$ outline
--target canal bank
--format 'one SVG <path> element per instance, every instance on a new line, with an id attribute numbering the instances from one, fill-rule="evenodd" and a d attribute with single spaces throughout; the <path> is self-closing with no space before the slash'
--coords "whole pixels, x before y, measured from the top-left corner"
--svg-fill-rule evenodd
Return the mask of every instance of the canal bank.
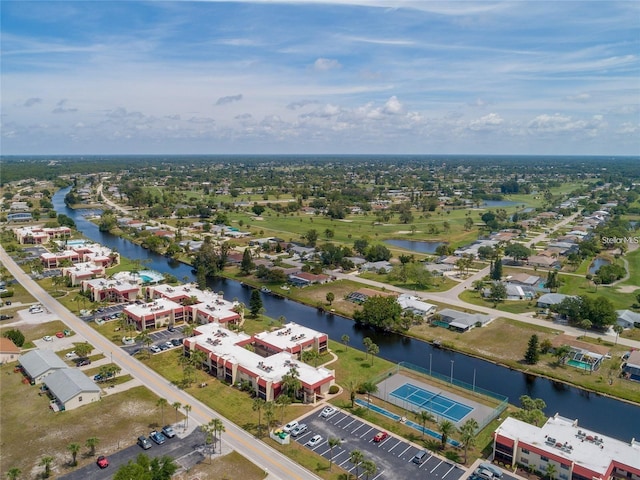
<path id="1" fill-rule="evenodd" d="M 640 406 L 628 403 L 596 393 L 498 365 L 486 360 L 451 351 L 438 349 L 421 340 L 394 334 L 385 334 L 361 328 L 348 318 L 319 311 L 315 308 L 272 295 L 262 294 L 263 302 L 267 315 L 276 318 L 283 316 L 288 320 L 326 332 L 333 339 L 339 339 L 344 335 L 350 336 L 350 345 L 361 346 L 363 337 L 369 337 L 380 347 L 380 356 L 393 362 L 409 361 L 423 368 L 444 374 L 451 374 L 457 379 L 471 384 L 474 378 L 477 385 L 510 398 L 511 403 L 517 404 L 521 395 L 544 399 L 547 405 L 546 414 L 551 415 L 556 413 L 571 418 L 577 418 L 582 426 L 628 442 L 633 437 L 640 438 Z M 191 267 L 153 253 L 116 236 L 98 230 L 97 226 L 85 218 L 82 212 L 70 209 L 63 202 L 67 189 L 56 192 L 53 201 L 56 210 L 74 219 L 79 229 L 86 237 L 115 249 L 122 255 L 129 258 L 143 260 L 148 268 L 171 274 L 181 280 L 195 280 Z M 208 280 L 208 285 L 215 291 L 223 291 L 226 298 L 235 298 L 248 305 L 252 289 L 244 288 L 239 282 L 222 278 Z"/>

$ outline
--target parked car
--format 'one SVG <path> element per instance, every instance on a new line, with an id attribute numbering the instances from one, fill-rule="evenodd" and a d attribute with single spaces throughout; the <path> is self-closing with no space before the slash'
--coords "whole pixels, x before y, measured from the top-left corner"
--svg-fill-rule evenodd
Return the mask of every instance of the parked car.
<path id="1" fill-rule="evenodd" d="M 327 418 L 336 413 L 337 411 L 336 407 L 328 406 L 322 410 L 321 415 L 323 418 Z"/>
<path id="2" fill-rule="evenodd" d="M 503 476 L 503 472 L 500 468 L 496 466 L 491 463 L 485 462 L 484 462 L 479 465 L 479 467 L 489 471 L 492 473 L 495 478 L 500 478 Z"/>
<path id="3" fill-rule="evenodd" d="M 178 346 L 182 344 L 180 343 L 182 343 L 180 339 L 172 339 L 171 342 L 173 346 Z"/>
<path id="4" fill-rule="evenodd" d="M 169 332 L 173 332 L 175 331 L 175 327 L 171 325 L 170 326 L 169 325 L 167 329 Z"/>
<path id="5" fill-rule="evenodd" d="M 107 457 L 101 455 L 101 456 L 98 457 L 96 462 L 99 467 L 99 468 L 103 469 L 108 467 L 109 466 L 109 462 Z"/>
<path id="6" fill-rule="evenodd" d="M 10 301 L 6 301 L 4 302 L 6 306 L 9 306 L 13 303 Z"/>
<path id="7" fill-rule="evenodd" d="M 413 457 L 412 462 L 419 465 L 423 463 L 426 460 L 427 456 L 427 451 L 425 450 L 421 450 L 423 451 L 420 451 Z"/>
<path id="8" fill-rule="evenodd" d="M 155 443 L 159 445 L 165 443 L 166 439 L 166 437 L 160 432 L 154 430 L 154 431 L 151 432 L 149 436 Z"/>
<path id="9" fill-rule="evenodd" d="M 283 427 L 283 431 L 286 433 L 289 433 L 295 428 L 300 424 L 295 420 L 288 423 Z"/>
<path id="10" fill-rule="evenodd" d="M 54 338 L 48 335 L 47 335 L 43 337 L 43 340 L 47 342 L 51 342 L 53 339 Z"/>
<path id="11" fill-rule="evenodd" d="M 74 351 L 72 351 L 65 354 L 66 359 L 67 358 L 72 358 L 76 356 L 76 352 Z"/>
<path id="12" fill-rule="evenodd" d="M 1 316 L 0 314 L 0 320 L 6 320 L 11 319 L 14 317 L 11 315 L 2 314 Z"/>
<path id="13" fill-rule="evenodd" d="M 291 430 L 291 436 L 296 437 L 301 434 L 307 431 L 308 428 L 306 424 L 299 424 L 299 425 Z"/>
<path id="14" fill-rule="evenodd" d="M 176 436 L 176 434 L 174 430 L 170 425 L 167 425 L 162 428 L 162 432 L 164 436 L 168 438 L 172 438 Z"/>
<path id="15" fill-rule="evenodd" d="M 321 435 L 315 435 L 308 442 L 304 445 L 310 448 L 313 448 L 320 444 L 322 440 L 323 439 Z"/>
<path id="16" fill-rule="evenodd" d="M 65 336 L 63 332 L 58 332 L 54 335 L 58 338 L 64 338 L 64 336 Z"/>
<path id="17" fill-rule="evenodd" d="M 91 360 L 87 358 L 80 358 L 76 359 L 76 366 L 79 367 L 89 365 L 91 364 Z"/>
<path id="18" fill-rule="evenodd" d="M 160 353 L 161 351 L 161 350 L 158 346 L 154 345 L 150 347 L 151 352 L 156 353 Z"/>
<path id="19" fill-rule="evenodd" d="M 388 433 L 384 431 L 380 432 L 378 432 L 373 438 L 373 442 L 375 442 L 377 443 L 382 441 L 388 438 Z"/>
<path id="20" fill-rule="evenodd" d="M 146 450 L 152 447 L 152 444 L 147 437 L 143 436 L 139 436 L 137 440 L 137 444 Z"/>
<path id="21" fill-rule="evenodd" d="M 172 348 L 174 346 L 172 342 L 170 341 L 166 341 L 164 345 L 168 347 L 166 348 Z"/>

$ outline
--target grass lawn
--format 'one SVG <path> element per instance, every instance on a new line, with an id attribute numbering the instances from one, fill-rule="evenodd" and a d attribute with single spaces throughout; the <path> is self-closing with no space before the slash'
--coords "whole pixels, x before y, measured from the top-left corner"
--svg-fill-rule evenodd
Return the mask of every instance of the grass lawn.
<path id="1" fill-rule="evenodd" d="M 425 288 L 421 288 L 414 283 L 403 283 L 399 281 L 388 281 L 388 274 L 381 274 L 370 272 L 362 273 L 359 276 L 363 278 L 392 285 L 396 287 L 423 292 L 440 292 L 449 290 L 458 284 L 456 281 L 446 277 L 442 277 L 434 276 L 432 280 L 432 284 Z"/>
<path id="2" fill-rule="evenodd" d="M 493 301 L 481 297 L 480 293 L 474 290 L 466 290 L 459 295 L 459 298 L 464 301 L 476 305 L 483 306 L 489 308 L 494 308 L 498 310 L 516 314 L 518 314 L 535 311 L 536 309 L 535 301 L 519 300 L 506 300 L 495 306 Z"/>
<path id="3" fill-rule="evenodd" d="M 208 459 L 190 469 L 188 474 L 176 475 L 177 480 L 185 479 L 218 480 L 234 480 L 238 479 L 247 480 L 260 480 L 266 477 L 265 472 L 237 452 L 234 451 L 226 455 L 216 458 L 210 463 Z"/>
<path id="4" fill-rule="evenodd" d="M 49 455 L 55 458 L 52 466 L 54 478 L 67 473 L 76 468 L 70 466 L 71 457 L 66 447 L 71 443 L 79 443 L 82 447 L 77 459 L 80 466 L 94 462 L 96 457 L 88 455 L 88 450 L 84 445 L 88 438 L 96 436 L 99 440 L 95 455 L 109 454 L 134 443 L 137 435 L 145 434 L 160 421 L 156 405 L 157 397 L 143 387 L 136 387 L 120 394 L 108 395 L 101 400 L 70 411 L 54 413 L 48 408 L 49 401 L 47 395 L 39 395 L 39 387 L 22 383 L 22 374 L 13 372 L 15 364 L 3 364 L 0 368 L 0 414 L 2 425 L 0 440 L 2 447 L 1 470 L 3 474 L 11 467 L 19 467 L 27 478 L 33 478 L 44 469 L 38 465 L 42 456 Z"/>

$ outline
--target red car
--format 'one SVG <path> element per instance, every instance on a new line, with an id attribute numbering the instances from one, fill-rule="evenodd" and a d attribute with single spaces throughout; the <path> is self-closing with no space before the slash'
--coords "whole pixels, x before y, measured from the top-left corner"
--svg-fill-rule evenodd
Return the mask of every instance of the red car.
<path id="1" fill-rule="evenodd" d="M 57 338 L 63 338 L 65 336 L 63 332 L 57 332 L 56 335 Z"/>
<path id="2" fill-rule="evenodd" d="M 106 468 L 109 466 L 109 462 L 106 456 L 99 456 L 96 463 L 102 469 Z"/>
<path id="3" fill-rule="evenodd" d="M 377 443 L 378 443 L 384 440 L 388 437 L 388 433 L 383 431 L 378 433 L 373 437 L 373 441 Z"/>

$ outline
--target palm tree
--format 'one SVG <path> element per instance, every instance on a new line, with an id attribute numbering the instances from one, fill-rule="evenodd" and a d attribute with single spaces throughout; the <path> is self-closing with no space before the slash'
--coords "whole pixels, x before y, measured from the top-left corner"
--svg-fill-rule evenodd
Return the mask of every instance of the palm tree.
<path id="1" fill-rule="evenodd" d="M 475 444 L 475 433 L 479 426 L 477 421 L 475 419 L 471 418 L 464 423 L 460 428 L 461 438 L 460 440 L 464 448 L 465 455 L 464 460 L 465 465 L 467 461 L 467 456 L 468 448 Z"/>
<path id="2" fill-rule="evenodd" d="M 218 440 L 220 444 L 220 451 L 221 449 L 221 434 L 226 431 L 225 427 L 223 423 L 219 418 L 216 418 L 212 420 L 214 431 L 214 433 L 218 435 Z M 215 439 L 215 434 L 214 437 Z"/>
<path id="3" fill-rule="evenodd" d="M 281 422 L 279 423 L 283 424 L 284 422 L 284 414 L 287 406 L 291 404 L 292 402 L 291 398 L 289 396 L 285 395 L 279 395 L 276 401 L 281 410 Z"/>
<path id="4" fill-rule="evenodd" d="M 46 456 L 41 459 L 40 464 L 42 467 L 43 465 L 45 469 L 43 475 L 44 478 L 49 478 L 51 474 L 51 466 L 54 460 L 54 457 L 50 456 Z"/>
<path id="5" fill-rule="evenodd" d="M 355 477 L 356 475 L 356 480 L 359 476 L 359 466 L 364 460 L 364 456 L 362 452 L 358 450 L 353 450 L 350 454 L 349 458 L 351 462 L 355 467 L 356 472 Z"/>
<path id="6" fill-rule="evenodd" d="M 258 412 L 258 437 L 260 437 L 261 433 L 261 412 L 267 402 L 263 399 L 258 397 L 254 399 L 252 406 L 252 410 Z"/>
<path id="7" fill-rule="evenodd" d="M 624 329 L 621 325 L 617 324 L 612 327 L 613 330 L 616 334 L 616 338 L 615 345 L 617 345 L 618 338 L 620 334 L 624 331 Z"/>
<path id="8" fill-rule="evenodd" d="M 546 475 L 550 478 L 548 479 L 553 480 L 557 471 L 556 468 L 555 464 L 551 463 L 547 463 L 546 470 Z"/>
<path id="9" fill-rule="evenodd" d="M 378 388 L 376 384 L 370 381 L 369 381 L 362 383 L 360 386 L 361 391 L 362 391 L 367 394 L 367 399 L 368 407 L 370 404 L 370 395 L 377 392 Z"/>
<path id="10" fill-rule="evenodd" d="M 11 467 L 7 472 L 7 478 L 10 480 L 17 480 L 21 474 L 22 473 L 20 469 L 16 467 Z"/>
<path id="11" fill-rule="evenodd" d="M 96 437 L 91 437 L 86 440 L 85 445 L 87 447 L 90 449 L 89 455 L 94 457 L 96 448 L 99 443 L 99 439 Z"/>
<path id="12" fill-rule="evenodd" d="M 167 399 L 163 398 L 159 398 L 156 403 L 156 406 L 160 407 L 161 411 L 161 425 L 164 425 L 164 407 L 168 405 L 168 403 Z"/>
<path id="13" fill-rule="evenodd" d="M 73 442 L 75 443 L 70 443 L 67 447 L 72 456 L 72 460 L 71 465 L 76 467 L 77 463 L 77 455 L 81 448 L 80 444 Z"/>
<path id="14" fill-rule="evenodd" d="M 332 466 L 333 460 L 333 449 L 341 444 L 341 440 L 337 437 L 329 437 L 328 441 L 328 445 L 330 449 L 330 465 L 329 469 L 330 471 Z"/>
<path id="15" fill-rule="evenodd" d="M 351 408 L 353 408 L 355 403 L 356 395 L 360 384 L 359 380 L 354 379 L 350 379 L 345 385 L 345 388 L 349 393 L 351 404 Z"/>
<path id="16" fill-rule="evenodd" d="M 270 431 L 270 428 L 273 422 L 273 418 L 275 415 L 275 406 L 273 401 L 267 401 L 264 406 L 266 423 L 267 425 L 267 431 Z"/>
<path id="17" fill-rule="evenodd" d="M 150 358 L 150 352 L 149 348 L 153 341 L 146 330 L 144 330 L 137 336 L 136 340 L 142 343 L 146 348 L 148 354 Z"/>
<path id="18" fill-rule="evenodd" d="M 434 416 L 429 412 L 425 410 L 419 410 L 421 411 L 415 413 L 415 416 L 417 420 L 421 423 L 422 427 L 422 437 L 424 438 L 426 423 L 429 421 L 434 421 Z"/>
<path id="19" fill-rule="evenodd" d="M 447 440 L 451 434 L 455 431 L 455 425 L 451 421 L 444 419 L 439 423 L 439 428 L 441 435 L 441 441 L 443 451 L 445 449 Z"/>
<path id="20" fill-rule="evenodd" d="M 363 472 L 365 475 L 367 480 L 369 480 L 370 476 L 375 474 L 377 470 L 377 465 L 371 460 L 366 460 L 362 462 Z"/>
<path id="21" fill-rule="evenodd" d="M 179 410 L 182 405 L 180 402 L 177 401 L 173 403 L 172 406 L 175 410 L 176 419 L 175 422 L 177 425 L 178 419 L 178 414 Z"/>
<path id="22" fill-rule="evenodd" d="M 188 428 L 188 423 L 189 413 L 192 409 L 192 408 L 189 404 L 185 404 L 184 407 L 183 406 L 186 415 L 185 422 L 185 428 Z"/>
<path id="23" fill-rule="evenodd" d="M 350 338 L 347 334 L 343 334 L 341 338 L 342 343 L 345 345 L 345 352 L 348 348 L 348 346 L 350 339 Z"/>

